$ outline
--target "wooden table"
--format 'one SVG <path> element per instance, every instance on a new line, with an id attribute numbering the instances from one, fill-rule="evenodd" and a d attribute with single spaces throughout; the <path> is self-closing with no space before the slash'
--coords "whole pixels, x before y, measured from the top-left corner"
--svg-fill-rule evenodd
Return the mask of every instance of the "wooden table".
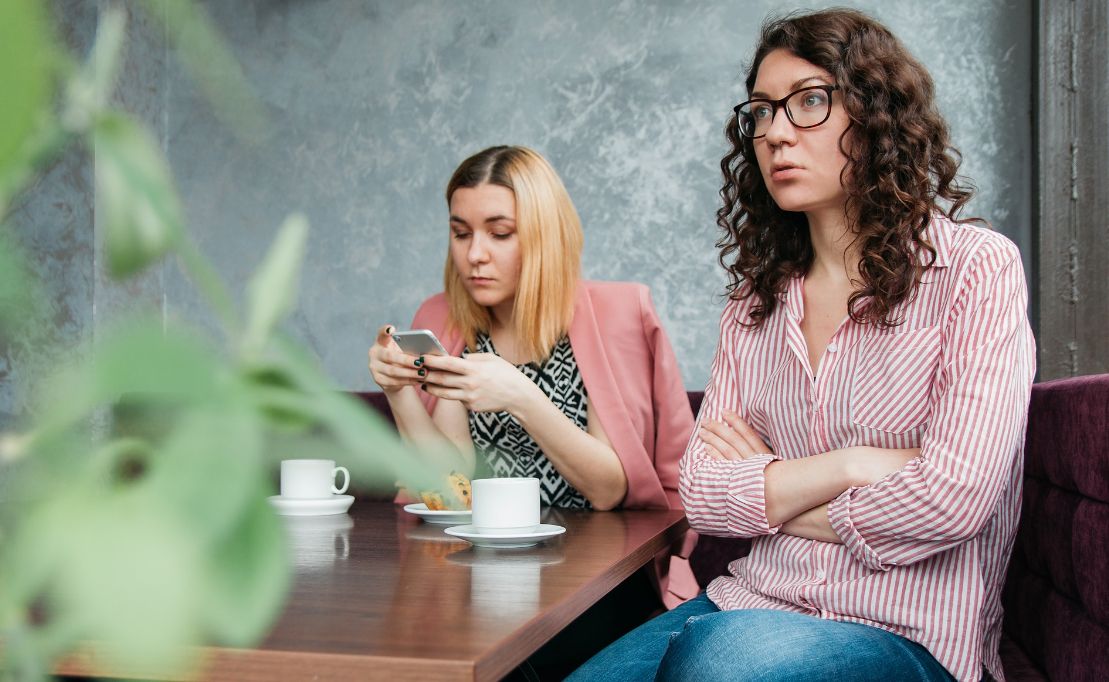
<path id="1" fill-rule="evenodd" d="M 566 526 L 566 534 L 529 549 L 480 549 L 446 535 L 440 526 L 428 525 L 389 502 L 356 502 L 348 515 L 290 520 L 290 535 L 296 573 L 295 584 L 282 616 L 261 646 L 254 650 L 207 649 L 206 680 L 495 680 L 507 674 L 588 608 L 679 537 L 688 525 L 681 511 L 570 512 L 548 509 L 542 521 Z M 56 673 L 91 674 L 97 666 L 78 658 Z"/>

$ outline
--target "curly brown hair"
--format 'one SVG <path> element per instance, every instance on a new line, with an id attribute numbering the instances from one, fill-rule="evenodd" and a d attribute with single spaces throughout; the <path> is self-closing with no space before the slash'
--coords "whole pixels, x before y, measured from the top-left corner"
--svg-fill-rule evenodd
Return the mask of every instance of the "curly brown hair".
<path id="1" fill-rule="evenodd" d="M 849 298 L 848 307 L 853 321 L 888 327 L 900 324 L 894 308 L 914 295 L 924 269 L 917 254 L 927 252 L 933 261 L 936 253 L 924 234 L 935 210 L 954 220 L 973 193 L 972 186 L 961 184 L 957 175 L 962 156 L 950 144 L 947 124 L 934 105 L 932 77 L 888 29 L 861 12 L 842 8 L 776 18 L 765 23 L 746 80 L 747 91 L 752 92 L 761 62 L 773 50 L 784 49 L 831 73 L 851 123 L 838 142 L 848 160 L 842 178 L 856 243 L 861 251 L 860 284 Z M 757 298 L 744 325 L 758 327 L 769 318 L 791 278 L 809 272 L 814 255 L 805 214 L 781 210 L 770 195 L 757 163 L 753 141 L 740 135 L 737 116 L 732 115 L 724 131 L 733 149 L 721 159 L 723 205 L 717 212 L 717 223 L 725 233 L 717 243 L 720 263 L 728 273 L 727 295 L 736 299 Z"/>

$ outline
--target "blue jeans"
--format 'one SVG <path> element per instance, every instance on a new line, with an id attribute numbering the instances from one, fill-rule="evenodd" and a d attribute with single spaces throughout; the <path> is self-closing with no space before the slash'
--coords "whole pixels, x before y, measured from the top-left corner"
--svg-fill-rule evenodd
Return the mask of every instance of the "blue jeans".
<path id="1" fill-rule="evenodd" d="M 850 680 L 947 680 L 953 678 L 921 645 L 883 630 L 860 624 L 840 622 L 783 611 L 755 609 L 721 611 L 703 594 L 641 625 L 597 654 L 566 679 L 570 682 L 594 680 L 695 680 L 699 682 L 737 680 L 785 681 Z"/>

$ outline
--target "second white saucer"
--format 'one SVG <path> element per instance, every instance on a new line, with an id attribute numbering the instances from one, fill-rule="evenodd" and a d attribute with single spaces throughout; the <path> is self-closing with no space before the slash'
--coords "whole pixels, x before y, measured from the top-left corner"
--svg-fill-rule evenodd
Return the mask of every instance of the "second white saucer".
<path id="1" fill-rule="evenodd" d="M 552 524 L 540 524 L 535 530 L 525 533 L 513 533 L 495 534 L 481 533 L 472 525 L 468 524 L 446 528 L 444 532 L 450 535 L 461 538 L 479 547 L 510 548 L 518 548 L 529 547 L 564 533 L 566 528 Z"/>
<path id="2" fill-rule="evenodd" d="M 431 510 L 423 503 L 407 504 L 403 509 L 407 512 L 416 515 L 428 523 L 443 525 L 453 525 L 465 523 L 472 517 L 472 511 L 468 509 L 462 510 Z"/>
<path id="3" fill-rule="evenodd" d="M 350 495 L 333 495 L 329 498 L 311 499 L 292 499 L 283 497 L 278 494 L 267 498 L 278 514 L 290 516 L 319 516 L 345 513 L 353 503 L 354 497 Z"/>

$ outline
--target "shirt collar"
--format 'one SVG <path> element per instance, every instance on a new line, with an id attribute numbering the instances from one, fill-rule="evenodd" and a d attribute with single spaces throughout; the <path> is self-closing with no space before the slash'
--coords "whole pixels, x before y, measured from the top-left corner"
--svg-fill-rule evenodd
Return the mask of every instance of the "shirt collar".
<path id="1" fill-rule="evenodd" d="M 804 278 L 801 274 L 789 278 L 784 292 L 779 296 L 788 314 L 796 321 L 800 322 L 804 316 L 803 303 L 803 282 Z"/>
<path id="2" fill-rule="evenodd" d="M 945 216 L 939 213 L 934 213 L 925 232 L 924 236 L 934 248 L 936 252 L 935 260 L 930 263 L 931 255 L 925 248 L 918 248 L 917 256 L 921 265 L 927 267 L 939 267 L 944 268 L 948 267 L 950 260 L 951 236 L 952 222 Z"/>

